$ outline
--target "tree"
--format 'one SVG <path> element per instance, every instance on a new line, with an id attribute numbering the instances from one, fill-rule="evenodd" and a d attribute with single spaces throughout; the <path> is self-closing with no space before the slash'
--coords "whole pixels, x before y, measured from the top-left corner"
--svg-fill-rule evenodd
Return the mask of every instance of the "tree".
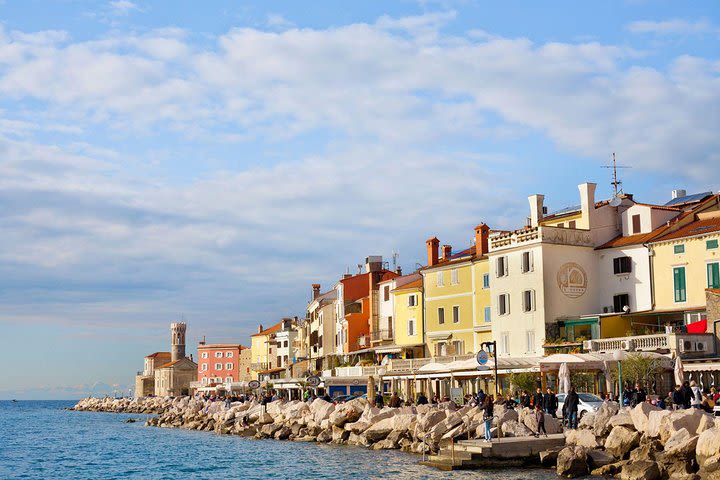
<path id="1" fill-rule="evenodd" d="M 648 391 L 655 381 L 655 376 L 662 372 L 661 359 L 651 356 L 643 355 L 640 353 L 629 353 L 622 362 L 622 372 L 624 381 L 633 384 L 638 383 Z"/>
<path id="2" fill-rule="evenodd" d="M 537 373 L 527 372 L 521 373 L 512 373 L 510 376 L 511 390 L 513 385 L 516 389 L 523 390 L 527 390 L 528 392 L 532 392 L 540 385 L 540 381 Z"/>

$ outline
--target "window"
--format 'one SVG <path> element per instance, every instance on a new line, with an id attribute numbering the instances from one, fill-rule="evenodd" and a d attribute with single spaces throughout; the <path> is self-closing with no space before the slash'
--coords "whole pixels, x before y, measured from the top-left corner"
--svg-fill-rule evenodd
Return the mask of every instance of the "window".
<path id="1" fill-rule="evenodd" d="M 618 257 L 613 259 L 613 268 L 615 274 L 621 274 L 630 273 L 632 268 L 632 262 L 630 257 Z"/>
<path id="2" fill-rule="evenodd" d="M 686 288 L 685 267 L 674 267 L 673 270 L 674 297 L 674 302 L 686 302 Z"/>
<path id="3" fill-rule="evenodd" d="M 226 363 L 225 368 L 227 370 L 233 370 L 233 364 L 231 363 Z"/>
<path id="4" fill-rule="evenodd" d="M 641 218 L 639 214 L 637 214 L 632 216 L 632 233 L 635 234 L 641 233 Z"/>
<path id="5" fill-rule="evenodd" d="M 558 223 L 557 226 L 559 228 L 564 228 L 564 223 Z"/>
<path id="6" fill-rule="evenodd" d="M 509 334 L 508 332 L 504 332 L 502 333 L 501 334 L 501 339 L 499 349 L 501 354 L 509 355 Z"/>
<path id="7" fill-rule="evenodd" d="M 502 256 L 497 258 L 496 263 L 496 276 L 498 277 L 502 277 L 507 275 L 508 273 L 507 257 L 506 256 Z"/>
<path id="8" fill-rule="evenodd" d="M 444 342 L 438 342 L 436 345 L 436 356 L 446 356 L 447 354 L 447 344 Z"/>
<path id="9" fill-rule="evenodd" d="M 485 273 L 484 275 L 483 273 L 483 289 L 487 289 L 490 288 L 490 277 L 489 273 Z"/>
<path id="10" fill-rule="evenodd" d="M 231 383 L 233 381 L 233 377 L 226 377 L 225 379 L 226 383 Z"/>
<path id="11" fill-rule="evenodd" d="M 720 288 L 720 263 L 717 262 L 707 263 L 707 282 L 708 288 Z"/>
<path id="12" fill-rule="evenodd" d="M 491 307 L 485 307 L 484 310 L 484 320 L 486 323 L 490 323 L 491 321 Z"/>
<path id="13" fill-rule="evenodd" d="M 284 348 L 287 348 L 289 345 L 288 340 L 285 340 L 283 343 Z"/>
<path id="14" fill-rule="evenodd" d="M 576 221 L 574 220 L 568 222 L 568 228 L 573 229 L 577 228 L 576 227 Z"/>
<path id="15" fill-rule="evenodd" d="M 201 366 L 201 370 L 203 371 L 207 371 L 208 369 L 208 364 L 206 363 L 202 363 Z"/>
<path id="16" fill-rule="evenodd" d="M 413 307 L 417 306 L 417 295 L 415 294 L 413 294 L 408 296 L 408 305 L 409 307 Z"/>
<path id="17" fill-rule="evenodd" d="M 439 307 L 438 310 L 438 323 L 440 324 L 444 324 L 445 322 L 444 313 L 444 309 L 443 307 Z"/>
<path id="18" fill-rule="evenodd" d="M 625 306 L 629 306 L 629 294 L 619 294 L 613 296 L 613 309 L 615 313 L 622 313 Z"/>
<path id="19" fill-rule="evenodd" d="M 390 295 L 390 287 L 385 285 L 383 289 L 384 301 L 389 301 Z"/>
<path id="20" fill-rule="evenodd" d="M 408 336 L 414 336 L 416 335 L 415 324 L 415 318 L 409 318 L 407 324 L 407 332 Z"/>
<path id="21" fill-rule="evenodd" d="M 462 341 L 458 340 L 452 342 L 452 349 L 453 355 L 463 355 L 464 353 L 464 346 Z"/>
<path id="22" fill-rule="evenodd" d="M 439 288 L 440 287 L 444 286 L 443 273 L 444 272 L 440 271 L 436 273 L 436 284 Z"/>
<path id="23" fill-rule="evenodd" d="M 706 243 L 706 249 L 709 250 L 714 249 L 718 249 L 718 244 L 719 246 L 718 239 L 713 239 L 711 240 L 707 240 Z"/>
<path id="24" fill-rule="evenodd" d="M 208 381 L 208 378 L 204 377 L 202 379 L 202 383 L 203 385 L 207 385 Z"/>
<path id="25" fill-rule="evenodd" d="M 215 366 L 215 370 L 222 370 L 222 363 L 216 363 Z"/>
<path id="26" fill-rule="evenodd" d="M 535 351 L 535 333 L 533 330 L 530 330 L 526 331 L 526 342 L 527 347 L 526 351 L 527 353 L 531 353 Z"/>
<path id="27" fill-rule="evenodd" d="M 532 251 L 522 252 L 521 257 L 521 273 L 525 273 L 529 272 L 533 270 L 532 255 Z"/>
<path id="28" fill-rule="evenodd" d="M 509 294 L 502 294 L 498 296 L 498 314 L 501 315 L 507 315 L 509 312 Z"/>
<path id="29" fill-rule="evenodd" d="M 459 284 L 459 280 L 458 271 L 457 269 L 452 269 L 451 272 L 451 284 L 454 285 L 455 285 Z"/>
<path id="30" fill-rule="evenodd" d="M 208 357 L 208 353 L 206 352 L 202 352 L 201 354 L 201 358 L 207 359 Z"/>
<path id="31" fill-rule="evenodd" d="M 523 311 L 526 312 L 530 312 L 535 310 L 535 296 L 533 290 L 525 290 L 522 295 Z"/>
<path id="32" fill-rule="evenodd" d="M 215 352 L 215 358 L 221 358 L 223 357 L 223 353 L 221 352 Z"/>
<path id="33" fill-rule="evenodd" d="M 683 244 L 677 244 L 679 245 L 674 245 L 673 250 L 674 250 L 674 254 L 681 254 L 685 252 L 685 245 Z"/>
<path id="34" fill-rule="evenodd" d="M 229 351 L 225 353 L 225 357 L 228 358 L 233 358 L 233 352 Z"/>
<path id="35" fill-rule="evenodd" d="M 453 323 L 459 323 L 460 315 L 459 316 L 460 307 L 458 306 L 454 306 L 452 307 Z"/>

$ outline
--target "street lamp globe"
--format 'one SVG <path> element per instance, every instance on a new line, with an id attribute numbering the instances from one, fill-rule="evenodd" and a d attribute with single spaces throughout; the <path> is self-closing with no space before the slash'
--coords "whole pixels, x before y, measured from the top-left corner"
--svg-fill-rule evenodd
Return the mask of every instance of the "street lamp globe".
<path id="1" fill-rule="evenodd" d="M 613 359 L 617 361 L 621 361 L 625 360 L 626 354 L 627 353 L 623 350 L 618 350 L 614 352 L 613 353 Z"/>

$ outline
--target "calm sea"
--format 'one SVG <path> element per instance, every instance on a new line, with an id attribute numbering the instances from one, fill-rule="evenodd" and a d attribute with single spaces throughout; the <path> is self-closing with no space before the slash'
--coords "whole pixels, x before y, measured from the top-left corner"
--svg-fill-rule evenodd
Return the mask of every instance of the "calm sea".
<path id="1" fill-rule="evenodd" d="M 233 479 L 313 479 L 317 478 L 358 479 L 455 479 L 532 480 L 558 479 L 551 470 L 510 470 L 479 472 L 440 472 L 417 464 L 420 457 L 395 451 L 370 451 L 363 448 L 268 440 L 261 441 L 211 433 L 150 427 L 144 427 L 145 415 L 83 412 L 71 412 L 63 409 L 76 403 L 71 401 L 0 401 L 0 479 L 30 478 L 35 479 Z M 138 423 L 124 423 L 127 418 L 139 419 Z"/>

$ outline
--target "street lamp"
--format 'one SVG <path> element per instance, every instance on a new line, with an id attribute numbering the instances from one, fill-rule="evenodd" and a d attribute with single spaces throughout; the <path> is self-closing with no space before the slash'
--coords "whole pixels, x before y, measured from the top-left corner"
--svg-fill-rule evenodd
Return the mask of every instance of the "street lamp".
<path id="1" fill-rule="evenodd" d="M 619 402 L 621 408 L 624 406 L 623 395 L 622 365 L 622 361 L 626 358 L 626 354 L 624 350 L 618 350 L 613 353 L 613 357 L 616 362 L 617 360 L 618 366 L 618 374 L 619 396 Z"/>

